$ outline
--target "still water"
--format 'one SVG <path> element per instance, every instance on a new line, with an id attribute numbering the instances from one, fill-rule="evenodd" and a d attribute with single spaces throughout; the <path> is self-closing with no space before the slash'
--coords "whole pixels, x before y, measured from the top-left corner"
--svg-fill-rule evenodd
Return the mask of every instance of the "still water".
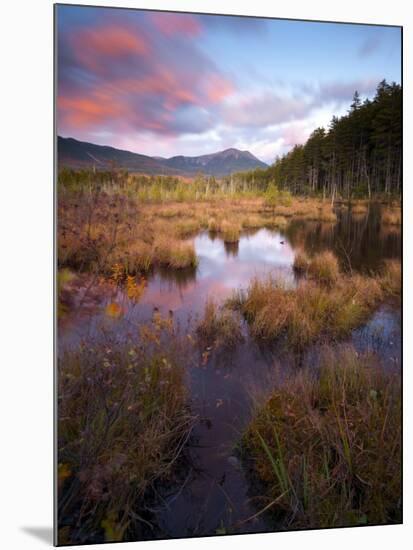
<path id="1" fill-rule="evenodd" d="M 278 275 L 291 285 L 296 283 L 292 267 L 296 251 L 303 248 L 309 255 L 325 249 L 333 250 L 340 259 L 343 269 L 350 269 L 366 273 L 376 270 L 385 259 L 401 257 L 401 239 L 399 227 L 381 227 L 377 210 L 372 209 L 368 215 L 354 216 L 346 209 L 337 211 L 339 221 L 335 224 L 304 221 L 292 221 L 284 231 L 272 231 L 265 229 L 244 233 L 238 243 L 229 245 L 205 232 L 195 236 L 194 243 L 199 262 L 198 268 L 176 272 L 158 270 L 150 276 L 139 304 L 133 303 L 120 291 L 100 284 L 88 291 L 86 299 L 79 288 L 79 297 L 59 326 L 59 351 L 76 346 L 88 337 L 98 338 L 115 329 L 118 340 L 131 334 L 142 321 L 151 319 L 155 308 L 163 314 L 173 316 L 177 323 L 188 329 L 202 313 L 208 296 L 220 303 L 230 296 L 234 290 L 246 288 L 253 277 L 268 274 Z M 248 336 L 245 329 L 245 341 L 229 354 L 212 354 L 208 361 L 195 360 L 187 372 L 192 411 L 200 417 L 193 433 L 193 444 L 189 451 L 189 466 L 178 487 L 168 488 L 161 496 L 162 503 L 154 511 L 159 530 L 158 537 L 198 536 L 218 533 L 270 531 L 275 528 L 264 515 L 248 520 L 264 506 L 239 461 L 236 446 L 242 432 L 251 415 L 251 402 L 265 398 L 266 392 L 280 382 L 287 373 L 297 368 L 296 361 L 285 351 L 260 349 Z M 385 304 L 375 313 L 367 324 L 353 333 L 349 341 L 359 350 L 371 349 L 380 354 L 387 368 L 400 368 L 401 345 L 400 338 L 400 312 Z M 121 305 L 125 315 L 115 323 L 105 315 L 105 305 L 115 301 Z M 301 363 L 314 361 L 315 348 L 301 359 Z"/>

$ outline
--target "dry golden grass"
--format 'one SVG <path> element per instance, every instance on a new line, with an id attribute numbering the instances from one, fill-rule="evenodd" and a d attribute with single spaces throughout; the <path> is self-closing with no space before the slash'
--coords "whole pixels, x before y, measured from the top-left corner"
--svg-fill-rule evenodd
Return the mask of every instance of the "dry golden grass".
<path id="1" fill-rule="evenodd" d="M 125 272 L 125 273 L 133 275 L 143 272 L 144 273 L 150 270 L 154 261 L 154 255 L 153 247 L 144 241 L 136 240 L 129 244 L 125 250 L 116 247 L 110 254 L 108 258 L 108 265 L 112 266 L 117 264 L 122 266 Z"/>
<path id="2" fill-rule="evenodd" d="M 304 251 L 305 250 L 300 250 L 296 251 L 293 265 L 293 269 L 298 273 L 306 273 L 308 269 L 310 260 L 309 259 L 307 255 Z"/>
<path id="3" fill-rule="evenodd" d="M 307 345 L 321 340 L 342 338 L 366 321 L 369 315 L 385 296 L 380 277 L 375 278 L 358 275 L 349 276 L 341 275 L 332 285 L 327 285 L 307 280 L 300 282 L 297 288 L 289 288 L 279 279 L 270 276 L 263 279 L 254 278 L 246 292 L 236 295 L 231 301 L 232 306 L 238 308 L 249 323 L 251 334 L 256 338 L 273 341 L 285 336 L 287 343 L 297 349 L 304 349 Z"/>
<path id="4" fill-rule="evenodd" d="M 336 256 L 330 251 L 324 251 L 314 256 L 310 261 L 308 267 L 308 273 L 309 277 L 316 280 L 321 283 L 332 284 L 336 282 L 339 276 L 339 265 Z"/>
<path id="5" fill-rule="evenodd" d="M 380 281 L 383 291 L 387 294 L 395 297 L 400 296 L 401 292 L 401 285 L 402 281 L 401 270 L 401 266 L 400 261 L 396 260 L 387 260 L 384 265 Z"/>
<path id="6" fill-rule="evenodd" d="M 265 227 L 278 229 L 279 228 L 285 228 L 288 224 L 288 220 L 283 216 L 278 215 L 273 218 L 269 218 L 265 223 Z"/>
<path id="7" fill-rule="evenodd" d="M 186 238 L 194 235 L 199 231 L 201 227 L 201 223 L 199 219 L 195 218 L 186 219 L 177 223 L 174 228 L 175 233 L 178 238 Z"/>
<path id="8" fill-rule="evenodd" d="M 220 223 L 216 218 L 212 217 L 208 220 L 208 231 L 215 233 L 219 231 L 220 229 Z"/>
<path id="9" fill-rule="evenodd" d="M 257 229 L 263 227 L 265 224 L 265 220 L 261 217 L 257 215 L 251 215 L 242 219 L 242 227 L 245 229 Z"/>
<path id="10" fill-rule="evenodd" d="M 179 269 L 197 266 L 197 259 L 193 243 L 188 243 L 169 238 L 165 235 L 162 235 L 156 238 L 153 248 L 154 262 L 162 266 L 169 267 L 173 269 Z"/>
<path id="11" fill-rule="evenodd" d="M 224 220 L 220 225 L 219 231 L 220 235 L 225 242 L 231 243 L 238 242 L 240 238 L 240 234 L 241 228 L 239 224 L 231 222 Z"/>

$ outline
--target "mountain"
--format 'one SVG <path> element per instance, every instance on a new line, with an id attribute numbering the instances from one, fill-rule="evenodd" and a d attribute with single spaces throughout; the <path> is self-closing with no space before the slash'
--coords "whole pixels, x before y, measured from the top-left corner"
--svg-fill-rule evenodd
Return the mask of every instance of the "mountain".
<path id="1" fill-rule="evenodd" d="M 239 171 L 250 170 L 256 168 L 267 168 L 266 164 L 247 151 L 243 151 L 233 148 L 211 154 L 191 157 L 187 156 L 175 156 L 167 159 L 159 156 L 153 157 L 122 150 L 107 146 L 103 146 L 79 141 L 73 138 L 64 138 L 59 136 L 57 145 L 58 163 L 59 167 L 68 167 L 78 169 L 94 167 L 99 170 L 109 169 L 114 166 L 132 172 L 139 172 L 149 174 L 189 175 L 202 172 L 209 175 L 222 176 Z"/>
<path id="2" fill-rule="evenodd" d="M 175 156 L 163 161 L 164 165 L 187 172 L 201 172 L 217 176 L 221 176 L 236 172 L 258 168 L 267 168 L 266 164 L 258 159 L 248 151 L 241 151 L 234 148 L 230 148 L 216 153 L 192 157 L 184 156 Z"/>
<path id="3" fill-rule="evenodd" d="M 133 172 L 142 172 L 152 174 L 177 174 L 176 170 L 162 165 L 159 161 L 152 157 L 114 148 L 109 146 L 103 146 L 76 140 L 72 138 L 65 138 L 58 136 L 57 150 L 58 162 L 59 167 L 68 167 L 76 169 L 82 169 L 94 167 L 99 170 L 107 170 L 115 166 Z"/>

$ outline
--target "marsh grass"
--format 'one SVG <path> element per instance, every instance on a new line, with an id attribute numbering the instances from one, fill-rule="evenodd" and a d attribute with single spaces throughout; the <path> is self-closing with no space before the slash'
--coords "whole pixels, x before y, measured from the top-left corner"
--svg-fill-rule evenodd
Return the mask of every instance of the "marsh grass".
<path id="1" fill-rule="evenodd" d="M 153 247 L 141 240 L 137 239 L 132 242 L 126 247 L 115 247 L 108 257 L 108 261 L 106 263 L 113 271 L 113 266 L 117 265 L 121 266 L 125 274 L 135 275 L 139 273 L 147 273 L 153 265 L 154 261 L 154 254 Z"/>
<path id="2" fill-rule="evenodd" d="M 158 481 L 170 478 L 189 438 L 194 420 L 187 407 L 183 342 L 170 320 L 155 316 L 151 323 L 140 327 L 140 337 L 121 344 L 108 341 L 104 343 L 90 342 L 84 344 L 77 350 L 63 353 L 59 360 L 58 405 L 59 525 L 71 543 L 128 540 L 128 530 L 150 525 L 143 500 L 153 493 L 153 487 Z"/>
<path id="3" fill-rule="evenodd" d="M 310 260 L 309 259 L 307 255 L 304 251 L 305 250 L 298 250 L 295 255 L 293 265 L 293 269 L 298 273 L 303 274 L 301 273 L 306 273 L 308 269 Z"/>
<path id="4" fill-rule="evenodd" d="M 219 307 L 213 299 L 209 298 L 206 303 L 203 316 L 197 325 L 196 332 L 200 345 L 204 348 L 227 349 L 233 348 L 239 343 L 243 341 L 243 337 L 241 327 L 242 320 L 237 312 L 231 310 L 225 307 Z"/>
<path id="5" fill-rule="evenodd" d="M 278 215 L 273 218 L 271 218 L 265 221 L 265 227 L 272 228 L 284 228 L 288 225 L 288 221 L 286 217 L 284 216 Z"/>
<path id="6" fill-rule="evenodd" d="M 240 234 L 241 228 L 238 223 L 232 223 L 225 220 L 220 224 L 219 232 L 224 242 L 231 243 L 238 242 L 240 238 Z"/>
<path id="7" fill-rule="evenodd" d="M 294 375 L 273 392 L 265 404 L 258 404 L 256 412 L 244 435 L 244 448 L 254 471 L 265 487 L 265 499 L 276 504 L 271 506 L 271 512 L 285 528 L 334 527 L 369 524 L 399 523 L 401 519 L 401 398 L 400 375 L 386 373 L 378 364 L 377 358 L 372 355 L 360 355 L 349 347 L 334 350 L 327 348 L 321 355 L 319 373 L 307 368 Z"/>
<path id="8" fill-rule="evenodd" d="M 324 251 L 314 256 L 309 262 L 307 271 L 310 278 L 314 279 L 321 283 L 329 284 L 330 285 L 336 282 L 340 274 L 338 261 L 335 255 L 330 251 Z"/>
<path id="9" fill-rule="evenodd" d="M 245 292 L 237 292 L 229 302 L 231 306 L 239 310 L 243 315 L 249 324 L 252 337 L 273 342 L 283 337 L 286 343 L 298 350 L 302 350 L 308 345 L 317 341 L 343 338 L 365 321 L 379 303 L 383 300 L 390 285 L 389 278 L 396 279 L 397 274 L 394 268 L 384 284 L 380 275 L 375 278 L 358 275 L 351 276 L 342 274 L 331 284 L 326 285 L 312 280 L 302 280 L 296 288 L 289 288 L 281 279 L 270 276 L 263 279 L 254 278 Z"/>
<path id="10" fill-rule="evenodd" d="M 242 227 L 245 229 L 258 229 L 264 226 L 266 222 L 263 218 L 257 215 L 251 215 L 243 218 L 242 221 Z"/>
<path id="11" fill-rule="evenodd" d="M 186 238 L 195 235 L 200 229 L 202 224 L 199 219 L 193 218 L 194 219 L 189 218 L 176 224 L 175 231 L 177 238 Z"/>
<path id="12" fill-rule="evenodd" d="M 153 246 L 154 262 L 162 266 L 174 269 L 195 268 L 198 263 L 193 243 L 187 242 L 183 242 L 170 238 L 165 235 L 160 235 L 155 241 Z"/>
<path id="13" fill-rule="evenodd" d="M 400 297 L 401 291 L 402 276 L 401 271 L 401 265 L 399 261 L 395 260 L 388 260 L 384 262 L 384 267 L 382 271 L 380 282 L 382 288 L 385 293 L 390 296 L 395 298 Z"/>
<path id="14" fill-rule="evenodd" d="M 208 221 L 208 231 L 212 233 L 216 233 L 219 231 L 220 227 L 220 222 L 215 217 L 211 217 Z"/>

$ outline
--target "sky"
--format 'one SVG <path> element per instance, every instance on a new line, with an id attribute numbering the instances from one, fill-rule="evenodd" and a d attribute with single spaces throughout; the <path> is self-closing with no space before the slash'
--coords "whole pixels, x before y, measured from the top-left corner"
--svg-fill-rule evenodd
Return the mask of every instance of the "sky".
<path id="1" fill-rule="evenodd" d="M 59 5 L 57 9 L 57 123 L 59 135 L 123 149 L 152 156 L 197 155 L 211 153 L 231 147 L 249 151 L 265 162 L 272 163 L 277 156 L 285 154 L 296 144 L 304 143 L 314 129 L 321 126 L 327 127 L 333 115 L 346 114 L 356 89 L 363 98 L 373 98 L 379 80 L 401 83 L 401 30 L 396 27 L 375 26 L 209 15 Z"/>

